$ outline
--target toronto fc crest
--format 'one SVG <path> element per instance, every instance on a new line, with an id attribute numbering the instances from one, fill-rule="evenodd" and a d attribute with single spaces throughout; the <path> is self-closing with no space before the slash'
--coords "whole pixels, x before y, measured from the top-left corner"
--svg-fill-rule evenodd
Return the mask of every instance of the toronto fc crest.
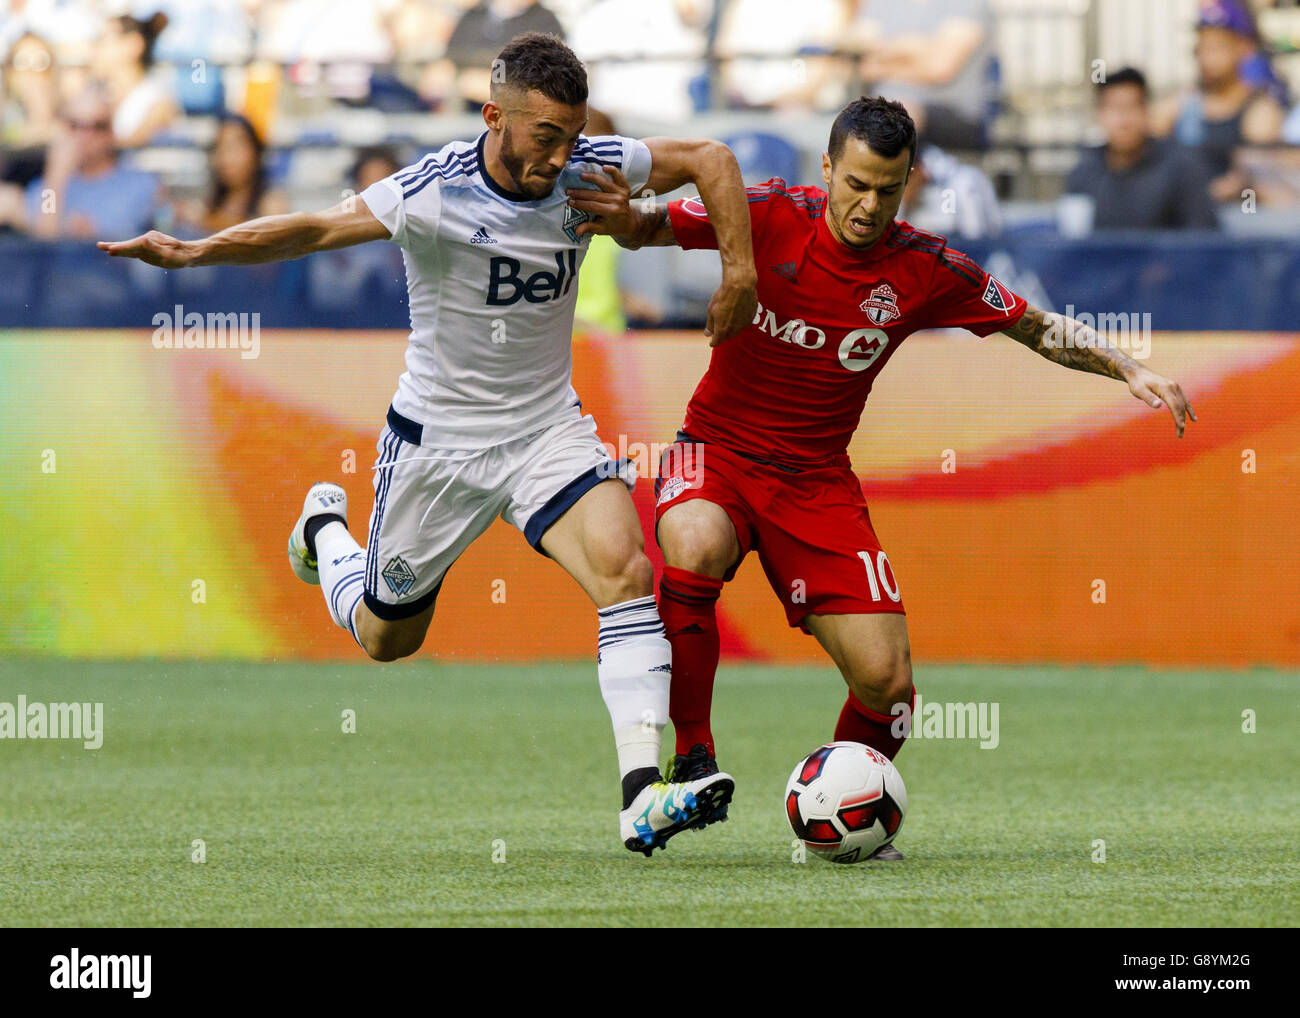
<path id="1" fill-rule="evenodd" d="M 888 283 L 883 283 L 871 291 L 868 297 L 860 305 L 861 310 L 865 312 L 872 324 L 876 326 L 883 326 L 901 317 L 901 312 L 898 306 L 896 293 Z"/>

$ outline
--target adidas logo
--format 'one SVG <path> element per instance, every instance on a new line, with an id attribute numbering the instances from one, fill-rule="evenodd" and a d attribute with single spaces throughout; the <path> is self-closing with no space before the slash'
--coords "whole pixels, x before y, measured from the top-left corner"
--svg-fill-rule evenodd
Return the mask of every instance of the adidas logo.
<path id="1" fill-rule="evenodd" d="M 485 227 L 480 227 L 471 237 L 469 242 L 472 244 L 496 244 L 499 242 L 495 239 L 490 237 Z"/>
<path id="2" fill-rule="evenodd" d="M 797 282 L 795 262 L 792 261 L 770 266 L 771 270 L 775 272 L 783 278 L 792 283 Z"/>

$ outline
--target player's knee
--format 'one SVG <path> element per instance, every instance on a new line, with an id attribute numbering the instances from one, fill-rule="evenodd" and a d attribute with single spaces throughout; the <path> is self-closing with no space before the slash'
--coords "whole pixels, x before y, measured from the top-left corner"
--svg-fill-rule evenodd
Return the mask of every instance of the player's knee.
<path id="1" fill-rule="evenodd" d="M 614 604 L 652 594 L 653 588 L 654 568 L 643 548 L 630 541 L 619 547 L 607 547 L 602 550 L 599 560 L 592 563 L 598 587 L 598 600 L 605 604 Z"/>
<path id="2" fill-rule="evenodd" d="M 876 648 L 862 655 L 855 661 L 850 681 L 855 696 L 869 708 L 883 714 L 890 714 L 897 704 L 909 703 L 912 687 L 912 672 L 909 647 L 904 645 L 900 647 Z"/>
<path id="3" fill-rule="evenodd" d="M 665 561 L 669 565 L 701 575 L 721 578 L 729 567 L 734 553 L 724 534 L 720 534 L 707 527 L 695 526 L 673 528 L 668 536 L 661 535 Z"/>
<path id="4" fill-rule="evenodd" d="M 384 663 L 396 661 L 414 654 L 419 650 L 423 640 L 421 636 L 386 627 L 378 632 L 367 634 L 363 642 L 364 648 L 369 657 L 378 662 Z"/>

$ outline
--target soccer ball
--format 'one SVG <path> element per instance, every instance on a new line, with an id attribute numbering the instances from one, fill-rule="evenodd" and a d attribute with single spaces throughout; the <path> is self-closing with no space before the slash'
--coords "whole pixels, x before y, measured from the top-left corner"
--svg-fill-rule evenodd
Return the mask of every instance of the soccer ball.
<path id="1" fill-rule="evenodd" d="M 794 768 L 786 787 L 785 808 L 792 831 L 813 854 L 835 863 L 852 863 L 865 860 L 897 835 L 907 808 L 906 790 L 900 773 L 886 756 L 871 748 L 855 742 L 832 742 L 812 752 Z"/>

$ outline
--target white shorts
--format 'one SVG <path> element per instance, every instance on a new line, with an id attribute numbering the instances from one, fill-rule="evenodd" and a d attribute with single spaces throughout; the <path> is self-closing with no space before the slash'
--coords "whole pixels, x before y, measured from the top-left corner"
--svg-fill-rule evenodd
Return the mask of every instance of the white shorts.
<path id="1" fill-rule="evenodd" d="M 631 489 L 635 483 L 635 466 L 627 461 L 613 461 L 598 438 L 593 418 L 574 406 L 570 417 L 539 432 L 481 450 L 445 450 L 420 445 L 421 425 L 391 410 L 377 446 L 374 507 L 370 516 L 364 595 L 366 606 L 378 617 L 392 621 L 417 615 L 433 604 L 448 569 L 498 515 L 517 528 L 538 552 L 544 532 L 590 489 L 605 479 L 620 478 Z"/>

